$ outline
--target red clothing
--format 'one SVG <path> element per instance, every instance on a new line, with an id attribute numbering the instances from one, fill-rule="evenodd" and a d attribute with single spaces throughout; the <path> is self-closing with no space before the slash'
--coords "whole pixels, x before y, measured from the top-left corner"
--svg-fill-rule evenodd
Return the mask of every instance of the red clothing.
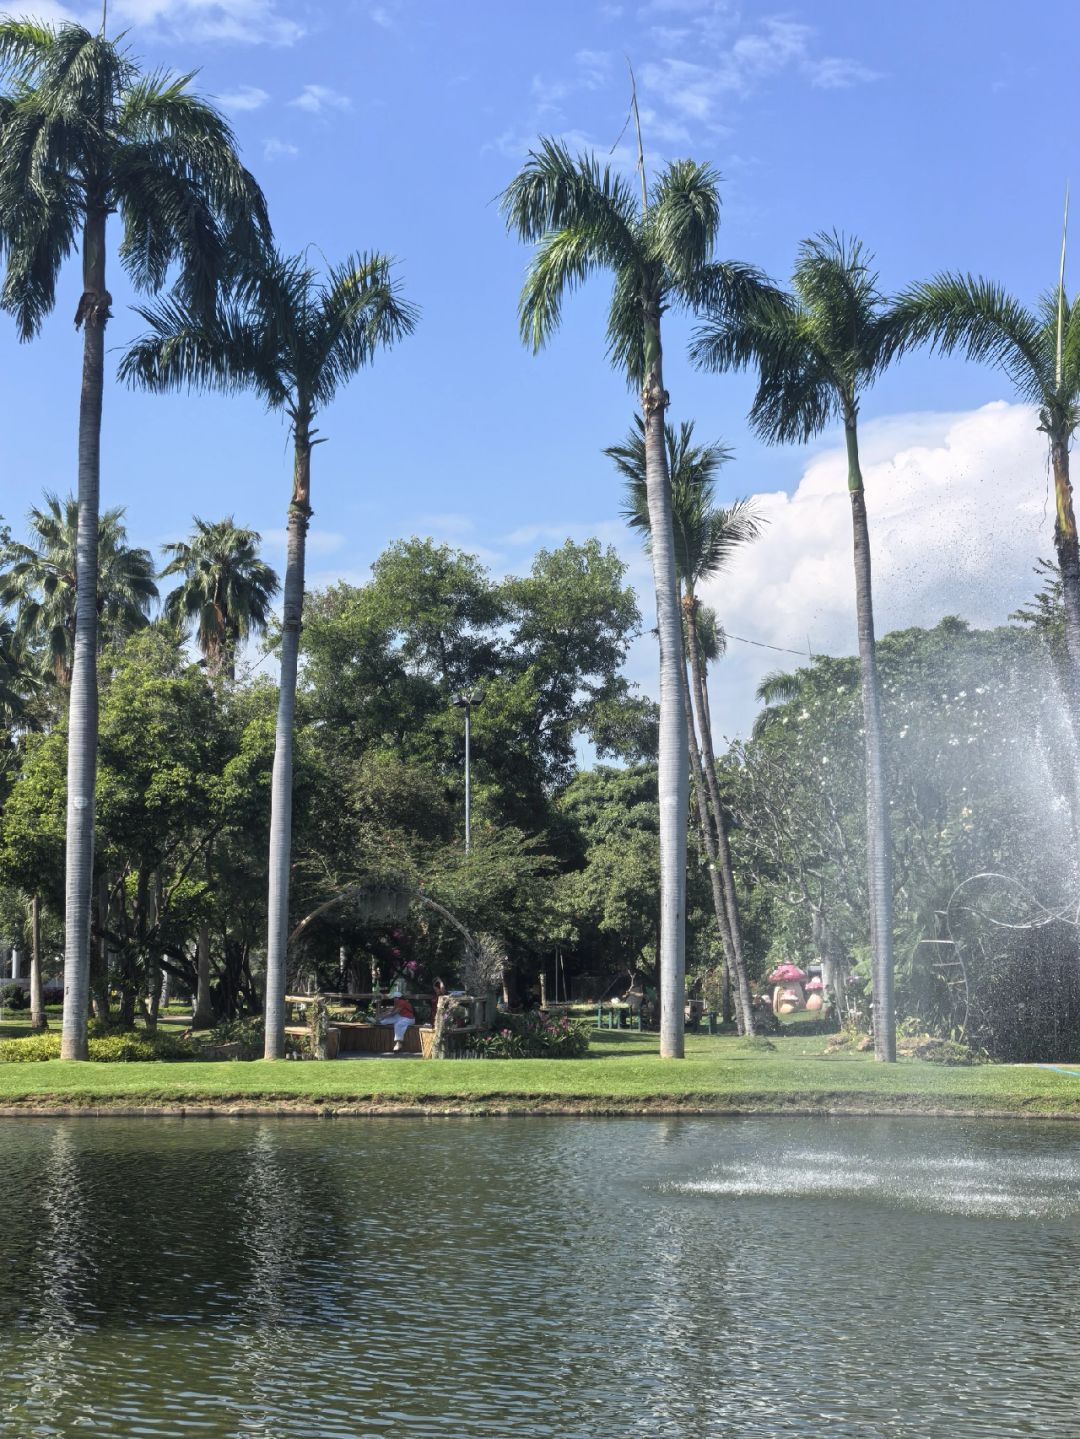
<path id="1" fill-rule="evenodd" d="M 415 1013 L 411 1005 L 407 999 L 403 998 L 395 998 L 393 1010 L 394 1014 L 402 1018 L 407 1018 L 415 1020 Z"/>

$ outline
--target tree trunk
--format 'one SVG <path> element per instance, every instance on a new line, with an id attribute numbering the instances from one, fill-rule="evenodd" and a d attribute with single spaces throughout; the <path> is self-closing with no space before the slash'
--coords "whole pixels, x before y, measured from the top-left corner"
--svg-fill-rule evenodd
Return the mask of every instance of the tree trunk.
<path id="1" fill-rule="evenodd" d="M 210 929 L 208 924 L 202 924 L 199 930 L 197 944 L 197 977 L 196 996 L 192 1019 L 192 1029 L 207 1029 L 214 1027 L 215 1017 L 210 994 L 211 973 L 210 968 Z"/>
<path id="2" fill-rule="evenodd" d="M 61 1058 L 86 1060 L 98 716 L 97 675 L 98 626 L 97 593 L 100 453 L 105 337 L 110 298 L 105 288 L 106 210 L 90 208 L 84 232 L 83 291 L 75 321 L 85 330 L 80 404 L 78 458 L 78 513 L 76 555 L 76 624 L 69 704 L 66 849 L 64 1003 Z"/>
<path id="3" fill-rule="evenodd" d="M 716 846 L 732 948 L 732 969 L 735 987 L 736 1009 L 740 1017 L 740 1031 L 747 1034 L 755 1033 L 752 999 L 742 946 L 733 868 L 716 772 L 715 758 L 704 673 L 698 640 L 696 597 L 691 593 L 688 597 L 691 609 L 686 624 L 693 681 L 692 699 L 696 699 L 698 725 L 705 753 L 704 767 L 715 824 Z"/>
<path id="4" fill-rule="evenodd" d="M 269 868 L 268 932 L 265 997 L 265 1059 L 284 1058 L 284 1000 L 287 952 L 291 851 L 293 747 L 296 686 L 303 603 L 306 534 L 310 518 L 310 414 L 300 408 L 295 423 L 294 490 L 288 518 L 287 560 L 283 604 L 280 685 L 272 784 Z"/>
<path id="5" fill-rule="evenodd" d="M 692 788 L 695 798 L 701 840 L 707 860 L 716 920 L 724 953 L 725 995 L 730 991 L 728 977 L 734 968 L 735 958 L 713 833 L 706 797 L 706 784 L 694 726 L 689 683 L 684 681 L 683 693 L 689 755 L 692 774 Z M 742 1007 L 736 992 L 739 1031 L 745 1033 Z"/>
<path id="6" fill-rule="evenodd" d="M 895 1012 L 893 987 L 892 918 L 892 854 L 880 681 L 877 668 L 872 598 L 871 559 L 864 488 L 859 460 L 857 429 L 854 415 L 848 416 L 845 425 L 849 470 L 849 494 L 852 512 L 857 624 L 865 741 L 869 896 L 873 985 L 875 1058 L 891 1063 L 896 1057 Z"/>
<path id="7" fill-rule="evenodd" d="M 41 929 L 40 898 L 36 893 L 31 900 L 31 944 L 30 995 L 31 1031 L 45 1031 L 48 1027 L 43 1001 L 41 971 Z"/>
<path id="8" fill-rule="evenodd" d="M 1080 545 L 1078 541 L 1070 476 L 1068 438 L 1054 438 L 1050 446 L 1056 498 L 1055 544 L 1062 583 L 1065 637 L 1068 660 L 1068 698 L 1075 731 L 1080 738 Z"/>
<path id="9" fill-rule="evenodd" d="M 97 945 L 92 947 L 90 963 L 91 967 L 90 986 L 95 1017 L 101 1021 L 108 1021 L 110 1013 L 109 943 L 107 933 L 109 921 L 109 888 L 107 875 L 103 873 L 99 876 L 97 897 L 99 938 Z"/>
<path id="10" fill-rule="evenodd" d="M 645 318 L 646 377 L 642 395 L 645 435 L 645 467 L 660 654 L 660 703 L 658 767 L 661 901 L 660 934 L 660 1054 L 667 1059 L 684 1057 L 685 1003 L 685 908 L 687 832 L 689 789 L 687 737 L 682 694 L 685 683 L 682 620 L 678 601 L 670 489 L 663 421 L 669 398 L 663 386 L 659 306 L 648 307 Z"/>

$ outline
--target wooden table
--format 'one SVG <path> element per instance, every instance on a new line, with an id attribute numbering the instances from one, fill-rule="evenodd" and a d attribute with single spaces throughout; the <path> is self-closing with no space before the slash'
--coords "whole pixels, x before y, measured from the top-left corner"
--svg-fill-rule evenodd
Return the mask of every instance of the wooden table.
<path id="1" fill-rule="evenodd" d="M 634 1028 L 641 1029 L 641 1017 L 640 1008 L 635 1009 L 623 1001 L 602 1001 L 597 1003 L 597 1013 L 596 1028 L 601 1029 L 606 1028 L 613 1029 Z"/>

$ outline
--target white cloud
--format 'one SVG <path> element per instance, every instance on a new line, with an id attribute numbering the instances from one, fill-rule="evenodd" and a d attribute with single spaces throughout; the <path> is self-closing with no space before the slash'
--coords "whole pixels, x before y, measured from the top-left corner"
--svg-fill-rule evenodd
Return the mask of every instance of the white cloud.
<path id="1" fill-rule="evenodd" d="M 257 86 L 242 85 L 235 91 L 219 96 L 218 101 L 225 110 L 232 112 L 254 111 L 262 107 L 270 98 L 269 93 Z"/>
<path id="2" fill-rule="evenodd" d="M 263 150 L 264 159 L 269 162 L 279 159 L 296 157 L 300 152 L 299 147 L 290 142 L 284 141 L 276 137 L 269 137 L 264 141 Z"/>
<path id="3" fill-rule="evenodd" d="M 305 26 L 287 15 L 279 0 L 112 0 L 109 9 L 110 21 L 120 26 L 148 27 L 171 36 L 189 41 L 287 45 L 295 43 L 305 34 Z M 95 13 L 100 18 L 100 8 Z"/>
<path id="4" fill-rule="evenodd" d="M 646 14 L 678 14 L 681 23 L 676 26 L 654 25 L 650 32 L 653 42 L 670 52 L 642 67 L 642 87 L 655 97 L 656 104 L 669 106 L 680 115 L 712 127 L 735 100 L 745 99 L 767 81 L 783 75 L 797 75 L 815 88 L 833 90 L 874 81 L 881 76 L 857 60 L 839 56 L 822 56 L 816 53 L 816 30 L 806 23 L 786 17 L 771 16 L 750 28 L 741 28 L 738 14 L 726 6 L 690 0 L 684 4 L 671 3 L 647 6 Z"/>
<path id="5" fill-rule="evenodd" d="M 904 415 L 864 426 L 862 447 L 873 564 L 877 632 L 935 623 L 945 614 L 957 614 L 979 627 L 1001 623 L 1039 587 L 1031 569 L 1040 556 L 1052 556 L 1053 499 L 1048 487 L 1045 445 L 1033 409 L 997 401 L 970 413 Z M 770 493 L 756 497 L 769 524 L 761 540 L 741 552 L 728 571 L 702 592 L 730 633 L 793 650 L 849 655 L 855 648 L 851 523 L 844 453 L 840 446 L 823 450 L 807 461 L 794 493 Z M 769 669 L 798 667 L 799 658 L 733 642 L 713 681 L 717 726 L 722 733 L 745 733 L 756 710 L 752 691 Z"/>
<path id="6" fill-rule="evenodd" d="M 327 86 L 316 84 L 309 84 L 304 86 L 302 93 L 291 101 L 290 105 L 314 114 L 324 113 L 329 110 L 345 111 L 351 108 L 352 102 L 349 97 Z"/>

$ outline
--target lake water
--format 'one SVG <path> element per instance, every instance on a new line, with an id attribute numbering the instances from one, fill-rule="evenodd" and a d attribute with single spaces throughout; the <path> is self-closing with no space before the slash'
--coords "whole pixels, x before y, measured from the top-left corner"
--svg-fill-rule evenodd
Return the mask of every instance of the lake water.
<path id="1" fill-rule="evenodd" d="M 17 1439 L 83 1435 L 97 1439 L 336 1439 L 340 1436 L 451 1436 L 455 1439 L 626 1439 L 630 1436 L 798 1436 L 803 1439 L 953 1439 L 1080 1436 L 1076 1350 L 1080 1317 L 1080 1129 L 1050 1124 L 680 1119 L 0 1121 L 0 1435 Z"/>

